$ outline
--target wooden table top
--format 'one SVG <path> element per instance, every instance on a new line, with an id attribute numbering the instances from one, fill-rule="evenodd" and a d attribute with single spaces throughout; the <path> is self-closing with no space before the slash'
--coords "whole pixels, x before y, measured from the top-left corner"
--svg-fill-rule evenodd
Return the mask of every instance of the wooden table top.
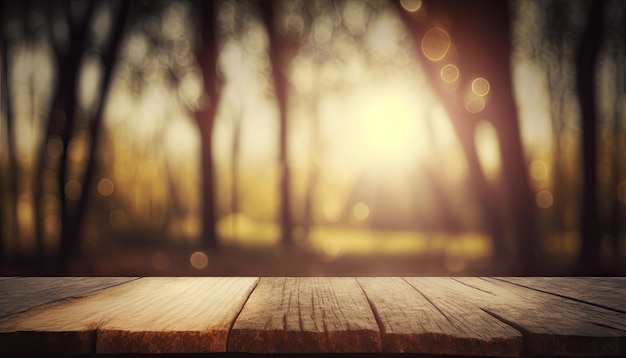
<path id="1" fill-rule="evenodd" d="M 0 277 L 0 355 L 17 354 L 103 354 L 232 352 L 308 354 L 319 353 L 413 353 L 437 355 L 514 357 L 519 356 L 626 356 L 626 278 L 361 278 L 317 277 L 211 278 L 161 277 L 139 278 L 124 277 L 106 278 L 67 277 L 63 278 L 29 277 Z"/>

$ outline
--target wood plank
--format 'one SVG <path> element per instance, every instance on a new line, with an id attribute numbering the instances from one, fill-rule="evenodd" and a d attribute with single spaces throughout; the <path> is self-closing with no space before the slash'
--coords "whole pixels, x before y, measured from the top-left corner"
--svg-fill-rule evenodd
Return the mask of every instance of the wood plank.
<path id="1" fill-rule="evenodd" d="M 475 294 L 472 290 L 452 280 L 445 278 L 404 279 L 400 278 L 360 278 L 358 279 L 372 305 L 381 325 L 383 348 L 383 352 L 470 356 L 514 357 L 521 353 L 522 335 L 516 330 L 492 317 L 475 306 L 458 298 Z M 457 286 L 455 291 L 450 286 Z"/>
<path id="2" fill-rule="evenodd" d="M 0 322 L 0 353 L 29 351 L 25 345 L 43 339 L 50 344 L 39 348 L 40 352 L 83 353 L 97 353 L 181 353 L 224 352 L 229 328 L 258 280 L 254 278 L 144 278 L 130 283 L 105 290 L 96 295 L 47 306 L 8 317 Z"/>
<path id="3" fill-rule="evenodd" d="M 228 352 L 266 353 L 310 353 L 381 352 L 380 332 L 373 313 L 362 290 L 354 278 L 327 278 L 311 277 L 309 278 L 262 278 L 237 319 L 229 336 Z"/>
<path id="4" fill-rule="evenodd" d="M 0 297 L 0 317 L 20 312 L 47 304 L 53 302 L 70 298 L 82 297 L 91 293 L 107 288 L 125 283 L 137 279 L 132 277 L 108 277 L 104 278 L 86 277 L 23 277 L 6 280 L 0 280 L 0 290 L 3 294 Z"/>
<path id="5" fill-rule="evenodd" d="M 457 280 L 483 293 L 481 300 L 479 295 L 464 298 L 498 318 L 522 331 L 524 335 L 526 354 L 554 356 L 626 356 L 626 314 L 583 303 L 522 287 L 495 279 L 467 278 L 458 278 Z"/>
<path id="6" fill-rule="evenodd" d="M 623 313 L 626 313 L 626 278 L 607 278 L 585 277 L 568 277 L 546 278 L 507 277 L 499 279 L 509 282 L 537 290 L 569 298 L 596 305 Z"/>

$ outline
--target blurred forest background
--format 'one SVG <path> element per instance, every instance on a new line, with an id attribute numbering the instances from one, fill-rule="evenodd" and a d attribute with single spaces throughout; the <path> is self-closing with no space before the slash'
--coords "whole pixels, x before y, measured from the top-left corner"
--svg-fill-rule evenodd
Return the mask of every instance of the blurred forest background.
<path id="1" fill-rule="evenodd" d="M 2 1 L 1 5 L 0 274 L 147 275 L 621 275 L 626 273 L 626 117 L 626 3 L 622 1 L 527 0 L 523 1 L 318 0 L 118 1 Z"/>

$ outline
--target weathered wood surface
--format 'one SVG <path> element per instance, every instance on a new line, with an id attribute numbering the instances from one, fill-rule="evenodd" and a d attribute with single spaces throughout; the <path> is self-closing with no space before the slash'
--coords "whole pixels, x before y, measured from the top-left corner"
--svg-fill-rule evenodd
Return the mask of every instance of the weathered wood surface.
<path id="1" fill-rule="evenodd" d="M 134 280 L 137 278 L 117 277 L 106 277 L 102 278 L 84 277 L 66 277 L 62 279 L 54 277 L 44 277 L 10 278 L 8 276 L 6 280 L 0 280 L 0 317 L 19 312 L 64 299 L 81 297 L 94 292 L 100 290 Z"/>
<path id="2" fill-rule="evenodd" d="M 499 278 L 502 280 L 540 291 L 560 296 L 565 297 L 617 311 L 622 313 L 626 313 L 626 278 L 578 277 L 565 277 L 551 278 L 547 277 L 539 278 L 512 277 L 510 278 Z"/>
<path id="3" fill-rule="evenodd" d="M 230 334 L 228 350 L 233 352 L 280 353 L 376 352 L 381 352 L 380 334 L 377 323 L 362 290 L 354 278 L 262 278 L 236 321 Z"/>
<path id="4" fill-rule="evenodd" d="M 626 297 L 626 279 L 622 278 L 142 278 L 8 278 L 0 278 L 0 309 L 7 313 L 0 320 L 0 356 L 19 354 L 96 354 L 240 352 L 247 353 L 407 353 L 468 356 L 626 356 L 626 315 L 623 310 Z"/>
<path id="5" fill-rule="evenodd" d="M 405 352 L 450 355 L 483 356 L 518 356 L 521 350 L 522 336 L 518 331 L 490 316 L 473 305 L 469 305 L 452 293 L 456 293 L 446 286 L 459 283 L 429 278 L 413 281 L 409 279 L 391 278 L 383 280 L 374 278 L 358 278 L 381 324 L 383 347 L 384 352 Z M 463 295 L 473 295 L 472 290 L 465 289 Z"/>
<path id="6" fill-rule="evenodd" d="M 381 324 L 383 347 L 384 352 L 407 352 L 446 355 L 515 357 L 521 353 L 522 337 L 520 332 L 489 315 L 475 305 L 467 303 L 463 298 L 476 295 L 475 290 L 465 287 L 454 281 L 435 278 L 413 279 L 390 278 L 386 279 L 370 278 L 358 278 L 359 282 L 363 288 Z M 457 286 L 453 290 L 450 286 Z"/>
<path id="7" fill-rule="evenodd" d="M 225 351 L 228 334 L 232 324 L 257 283 L 258 279 L 254 278 L 147 278 L 143 280 L 145 285 L 140 292 L 133 291 L 123 300 L 112 298 L 109 310 L 111 318 L 99 325 L 96 352 L 101 353 L 183 353 Z"/>
<path id="8" fill-rule="evenodd" d="M 32 310 L 0 321 L 0 346 L 12 353 L 31 353 L 32 343 L 38 341 L 43 335 L 47 338 L 45 352 L 63 352 L 63 349 L 77 347 L 71 353 L 88 353 L 92 343 L 97 353 L 175 353 L 225 351 L 228 332 L 231 325 L 258 279 L 253 278 L 145 278 L 130 283 L 109 289 L 97 295 L 51 305 L 43 309 Z"/>
<path id="9" fill-rule="evenodd" d="M 480 296 L 463 297 L 501 320 L 518 329 L 525 335 L 527 354 L 550 356 L 626 356 L 626 314 L 564 298 L 558 296 L 521 287 L 501 280 L 488 278 L 457 278 L 458 281 L 481 292 Z M 620 290 L 625 298 L 626 292 Z"/>

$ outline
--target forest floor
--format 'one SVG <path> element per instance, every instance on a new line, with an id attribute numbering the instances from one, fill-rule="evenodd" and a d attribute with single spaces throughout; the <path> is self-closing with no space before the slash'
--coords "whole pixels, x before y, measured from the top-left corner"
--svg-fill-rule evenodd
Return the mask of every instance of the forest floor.
<path id="1" fill-rule="evenodd" d="M 459 255 L 439 254 L 386 254 L 382 253 L 331 255 L 300 247 L 288 249 L 261 247 L 239 247 L 227 246 L 216 252 L 200 251 L 188 248 L 166 249 L 129 249 L 121 250 L 105 255 L 87 257 L 74 261 L 66 270 L 59 270 L 53 265 L 26 263 L 5 263 L 0 266 L 0 276 L 53 276 L 58 275 L 81 276 L 514 276 L 524 274 L 511 267 L 506 267 L 506 261 L 495 262 L 486 258 L 468 260 Z M 577 275 L 600 276 L 626 276 L 626 264 L 613 265 L 609 268 L 605 267 L 594 271 L 582 272 L 574 270 L 573 257 L 562 255 L 556 255 L 539 260 L 534 268 L 533 275 L 546 276 L 566 276 Z"/>

